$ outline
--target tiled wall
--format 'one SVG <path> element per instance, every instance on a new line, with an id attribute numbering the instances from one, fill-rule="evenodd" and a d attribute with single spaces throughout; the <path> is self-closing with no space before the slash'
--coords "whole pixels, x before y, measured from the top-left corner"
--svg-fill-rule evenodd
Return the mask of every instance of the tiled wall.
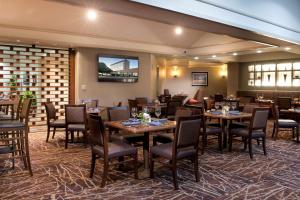
<path id="1" fill-rule="evenodd" d="M 24 94 L 24 91 L 31 91 L 36 97 L 36 105 L 33 106 L 32 116 L 30 121 L 30 125 L 41 125 L 46 123 L 46 112 L 43 103 L 50 101 L 54 103 L 60 117 L 64 117 L 62 112 L 64 109 L 64 105 L 68 104 L 69 98 L 69 51 L 66 49 L 57 49 L 29 46 L 13 46 L 0 44 L 0 91 L 6 93 L 6 94 L 15 92 L 18 94 Z M 17 85 L 15 88 L 11 86 L 14 76 L 16 79 Z"/>

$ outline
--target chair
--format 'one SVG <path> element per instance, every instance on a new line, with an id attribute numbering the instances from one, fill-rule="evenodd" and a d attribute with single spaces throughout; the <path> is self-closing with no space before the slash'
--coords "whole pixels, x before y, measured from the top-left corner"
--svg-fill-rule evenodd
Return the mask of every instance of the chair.
<path id="1" fill-rule="evenodd" d="M 146 97 L 137 97 L 136 99 L 136 103 L 139 104 L 144 105 L 148 103 L 148 101 Z"/>
<path id="2" fill-rule="evenodd" d="M 22 99 L 16 96 L 13 101 L 14 101 L 14 106 L 13 104 L 10 114 L 7 109 L 5 112 L 0 114 L 0 120 L 15 120 L 19 119 L 19 114 L 21 109 L 22 103 Z"/>
<path id="3" fill-rule="evenodd" d="M 255 108 L 252 113 L 252 116 L 250 124 L 248 128 L 237 128 L 229 129 L 229 151 L 232 151 L 232 145 L 233 137 L 242 137 L 244 141 L 244 149 L 248 148 L 247 147 L 247 143 L 248 143 L 249 149 L 249 154 L 251 159 L 253 159 L 252 144 L 252 139 L 262 139 L 263 148 L 264 154 L 265 155 L 267 154 L 266 149 L 266 130 L 268 117 L 269 113 L 269 109 L 267 108 Z"/>
<path id="4" fill-rule="evenodd" d="M 299 141 L 299 131 L 298 124 L 295 120 L 289 119 L 279 119 L 279 111 L 278 106 L 274 106 L 275 115 L 274 126 L 273 125 L 272 139 L 273 137 L 275 141 L 276 140 L 278 136 L 279 129 L 283 128 L 286 129 L 291 129 L 293 133 L 293 139 L 296 131 L 297 141 L 298 143 Z"/>
<path id="5" fill-rule="evenodd" d="M 112 107 L 108 108 L 108 120 L 111 121 L 115 121 L 128 120 L 130 117 L 130 113 L 127 106 L 123 106 L 119 107 Z M 131 144 L 135 144 L 138 142 L 143 142 L 144 140 L 144 136 L 143 134 L 129 135 L 121 134 L 123 135 L 117 134 L 119 129 L 115 129 L 111 127 L 109 129 L 110 136 L 112 140 L 118 140 L 125 141 Z M 114 134 L 111 133 L 115 132 L 114 133 Z"/>
<path id="6" fill-rule="evenodd" d="M 127 162 L 134 161 L 134 171 L 135 171 L 134 175 L 137 180 L 138 176 L 138 168 L 137 148 L 131 146 L 125 143 L 119 142 L 109 142 L 108 135 L 105 133 L 103 124 L 100 116 L 90 116 L 88 120 L 89 130 L 90 128 L 89 142 L 91 146 L 91 150 L 92 156 L 91 163 L 90 178 L 92 178 L 94 173 L 96 159 L 101 158 L 103 159 L 103 171 L 102 178 L 101 187 L 105 186 L 108 174 L 109 166 L 110 161 L 116 158 L 127 156 L 131 156 L 133 158 L 122 162 Z"/>
<path id="7" fill-rule="evenodd" d="M 182 102 L 177 100 L 172 100 L 167 103 L 166 116 L 169 120 L 173 120 L 175 119 L 175 115 L 177 108 L 178 108 L 182 106 Z"/>
<path id="8" fill-rule="evenodd" d="M 152 147 L 150 153 L 150 177 L 154 179 L 154 157 L 162 157 L 166 159 L 172 161 L 166 165 L 172 168 L 173 176 L 173 182 L 175 190 L 179 189 L 178 188 L 177 175 L 177 164 L 178 160 L 185 159 L 191 159 L 194 164 L 194 170 L 196 181 L 197 182 L 199 181 L 198 160 L 198 151 L 199 135 L 202 124 L 202 121 L 199 116 L 192 116 L 188 117 L 180 117 L 177 124 L 174 141 L 170 143 L 157 145 Z"/>
<path id="9" fill-rule="evenodd" d="M 230 123 L 230 127 L 233 128 L 245 128 L 249 127 L 250 123 L 249 121 L 237 121 Z M 259 107 L 258 105 L 254 104 L 246 104 L 243 108 L 242 112 L 247 113 L 252 113 L 255 108 Z"/>
<path id="10" fill-rule="evenodd" d="M 277 99 L 277 103 L 279 111 L 279 114 L 280 118 L 289 118 L 291 117 L 289 112 L 288 109 L 290 109 L 292 105 L 292 98 L 290 97 L 278 97 Z"/>
<path id="11" fill-rule="evenodd" d="M 169 96 L 170 95 L 169 90 L 170 89 L 164 89 L 164 93 L 163 94 L 167 96 Z"/>
<path id="12" fill-rule="evenodd" d="M 66 130 L 65 128 L 66 135 L 65 146 L 66 150 L 68 147 L 69 137 L 69 133 L 71 133 L 71 141 L 74 142 L 74 132 L 82 132 L 84 137 L 85 143 L 87 143 L 87 128 L 86 123 L 87 123 L 86 119 L 87 115 L 86 110 L 86 106 L 84 105 L 65 105 L 65 124 Z"/>
<path id="13" fill-rule="evenodd" d="M 31 176 L 33 175 L 31 167 L 31 163 L 30 160 L 28 135 L 29 129 L 28 124 L 29 120 L 29 116 L 32 100 L 30 99 L 24 99 L 22 104 L 22 108 L 18 120 L 8 120 L 0 121 L 0 141 L 4 142 L 6 144 L 1 146 L 0 147 L 0 154 L 12 153 L 13 165 L 14 168 L 14 159 L 16 158 L 20 158 L 23 160 L 24 166 L 26 169 L 27 167 Z"/>
<path id="14" fill-rule="evenodd" d="M 214 97 L 215 102 L 222 102 L 224 98 L 222 94 L 216 94 Z"/>
<path id="15" fill-rule="evenodd" d="M 55 107 L 52 102 L 47 102 L 49 103 L 45 103 L 45 106 L 47 118 L 47 135 L 46 142 L 48 142 L 49 137 L 51 129 L 52 128 L 53 128 L 53 132 L 52 139 L 54 139 L 55 133 L 57 128 L 65 128 L 65 119 L 58 119 L 56 115 L 56 111 Z"/>
<path id="16" fill-rule="evenodd" d="M 128 99 L 128 104 L 130 113 L 131 115 L 132 108 L 137 108 L 137 101 L 133 99 Z"/>
<path id="17" fill-rule="evenodd" d="M 99 100 L 97 99 L 82 99 L 81 102 L 81 104 L 85 104 L 87 108 L 87 109 L 92 108 L 97 108 L 99 105 Z"/>
<path id="18" fill-rule="evenodd" d="M 174 133 L 162 133 L 155 136 L 153 136 L 153 146 L 157 145 L 157 143 L 168 143 L 173 141 L 174 137 Z M 177 109 L 175 115 L 175 119 L 177 122 L 180 117 L 185 117 L 192 116 L 192 111 L 188 109 Z"/>

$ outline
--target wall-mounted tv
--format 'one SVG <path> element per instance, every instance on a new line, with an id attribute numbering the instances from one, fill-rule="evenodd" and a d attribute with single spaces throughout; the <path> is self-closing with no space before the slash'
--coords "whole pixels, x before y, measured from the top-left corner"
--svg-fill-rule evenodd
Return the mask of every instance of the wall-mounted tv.
<path id="1" fill-rule="evenodd" d="M 101 82 L 114 82 L 133 83 L 138 81 L 139 60 L 138 57 L 119 56 L 113 55 L 99 55 L 97 59 L 98 65 L 98 81 Z"/>

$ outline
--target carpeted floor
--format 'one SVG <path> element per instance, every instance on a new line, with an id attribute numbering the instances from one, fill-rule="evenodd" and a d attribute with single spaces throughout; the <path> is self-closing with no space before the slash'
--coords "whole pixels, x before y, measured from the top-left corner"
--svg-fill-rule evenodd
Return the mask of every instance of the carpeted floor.
<path id="1" fill-rule="evenodd" d="M 234 143 L 232 153 L 226 151 L 222 154 L 216 150 L 217 146 L 215 143 L 211 144 L 203 156 L 199 156 L 200 166 L 200 182 L 196 183 L 194 178 L 192 164 L 188 161 L 181 162 L 179 172 L 179 190 L 174 192 L 173 187 L 171 171 L 158 165 L 155 170 L 156 174 L 155 179 L 134 180 L 132 171 L 126 172 L 118 171 L 116 167 L 111 169 L 109 181 L 106 187 L 100 189 L 102 167 L 98 160 L 93 179 L 88 178 L 90 165 L 90 149 L 80 144 L 71 144 L 67 150 L 64 149 L 64 132 L 58 132 L 54 139 L 50 139 L 49 143 L 44 142 L 46 134 L 44 126 L 36 132 L 30 134 L 30 148 L 32 165 L 34 176 L 30 177 L 27 171 L 23 171 L 23 165 L 18 162 L 15 170 L 8 170 L 0 175 L 0 199 L 123 199 L 229 199 L 300 199 L 300 145 L 291 140 L 291 134 L 284 132 L 276 142 L 268 138 L 267 145 L 268 157 L 263 155 L 261 147 L 255 144 L 254 159 L 250 160 L 248 152 L 241 151 L 242 146 L 238 143 Z M 0 160 L 2 167 L 8 168 L 12 164 L 2 156 Z M 269 125 L 269 135 L 273 126 Z"/>

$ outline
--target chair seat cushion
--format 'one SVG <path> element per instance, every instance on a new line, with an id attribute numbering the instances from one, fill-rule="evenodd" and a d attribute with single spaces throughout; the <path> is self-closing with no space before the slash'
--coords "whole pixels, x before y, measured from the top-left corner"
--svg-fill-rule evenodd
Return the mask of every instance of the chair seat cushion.
<path id="1" fill-rule="evenodd" d="M 279 119 L 278 122 L 278 126 L 282 128 L 293 128 L 298 126 L 298 124 L 295 120 L 287 119 Z"/>
<path id="2" fill-rule="evenodd" d="M 134 147 L 128 144 L 120 142 L 112 142 L 108 143 L 108 155 L 109 159 L 115 158 L 117 157 L 124 156 L 137 153 L 137 149 Z M 97 145 L 92 147 L 93 152 L 94 152 L 99 155 L 103 157 L 104 155 L 103 147 Z"/>
<path id="3" fill-rule="evenodd" d="M 231 129 L 230 133 L 233 135 L 238 136 L 244 137 L 248 137 L 249 135 L 249 130 L 246 128 L 234 128 L 236 129 Z M 265 133 L 261 130 L 253 130 L 252 133 L 252 138 L 259 138 L 265 136 Z"/>
<path id="4" fill-rule="evenodd" d="M 171 158 L 172 160 L 172 152 L 173 144 L 172 142 L 170 143 L 162 144 L 154 146 L 151 149 L 152 154 L 158 155 L 170 160 Z M 186 157 L 190 157 L 194 155 L 195 155 L 196 151 L 197 150 L 192 147 L 187 147 L 189 148 L 185 148 L 177 149 L 177 159 L 181 159 Z"/>
<path id="5" fill-rule="evenodd" d="M 218 127 L 207 127 L 206 130 L 206 134 L 209 135 L 217 135 L 222 133 L 222 129 Z"/>
<path id="6" fill-rule="evenodd" d="M 0 128 L 24 128 L 25 126 L 25 124 L 24 123 L 17 120 L 7 120 L 3 121 L 0 121 Z"/>
<path id="7" fill-rule="evenodd" d="M 55 120 L 51 122 L 50 121 L 50 125 L 51 127 L 64 128 L 65 126 L 65 120 L 63 119 L 57 119 L 59 120 Z"/>
<path id="8" fill-rule="evenodd" d="M 250 123 L 249 125 L 249 122 L 234 122 L 230 124 L 230 128 L 245 128 L 249 127 Z"/>
<path id="9" fill-rule="evenodd" d="M 73 131 L 84 131 L 85 129 L 85 125 L 83 124 L 69 124 L 68 126 L 68 130 Z"/>

